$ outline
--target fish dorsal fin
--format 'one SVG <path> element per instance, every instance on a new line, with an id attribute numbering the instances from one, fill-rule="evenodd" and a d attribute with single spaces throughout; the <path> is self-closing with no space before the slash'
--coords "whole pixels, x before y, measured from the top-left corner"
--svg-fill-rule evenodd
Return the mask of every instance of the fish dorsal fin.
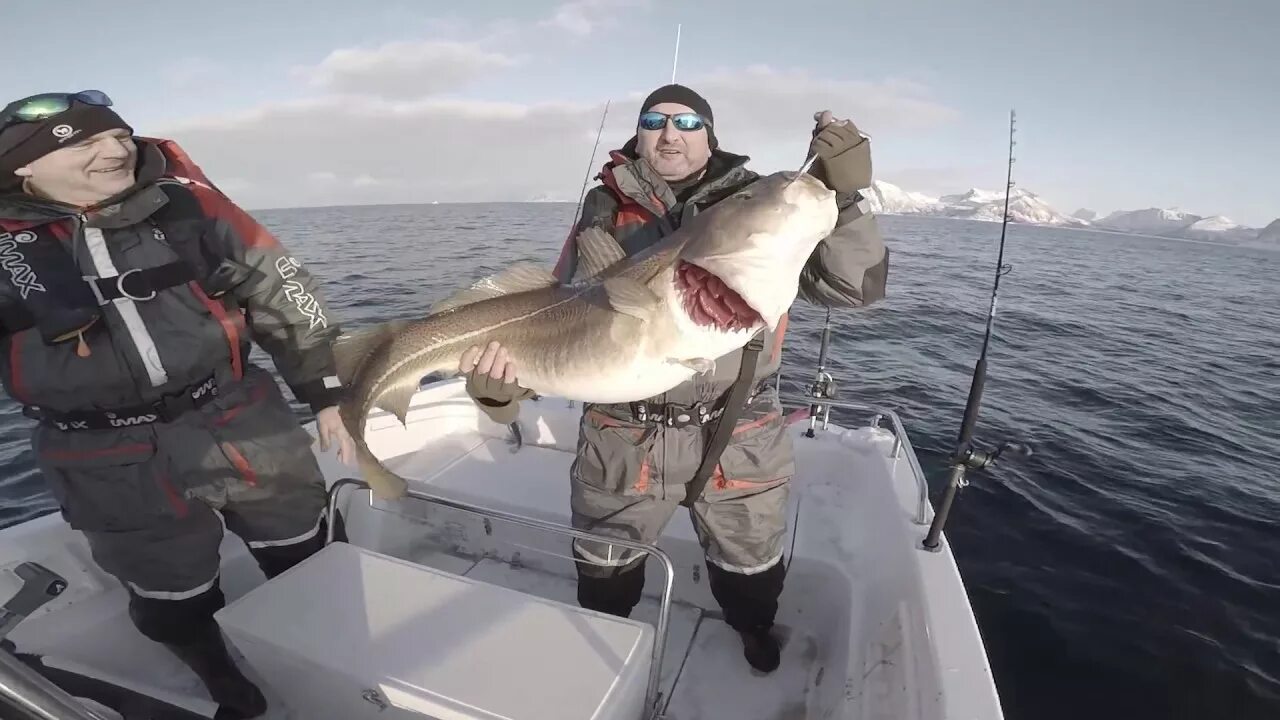
<path id="1" fill-rule="evenodd" d="M 403 320 L 395 320 L 341 335 L 334 340 L 332 347 L 338 377 L 344 385 L 349 385 L 371 353 L 402 330 L 411 321 Z"/>
<path id="2" fill-rule="evenodd" d="M 611 306 L 617 312 L 629 315 L 647 321 L 660 302 L 660 298 L 645 285 L 635 280 L 624 277 L 615 277 L 605 281 L 603 285 L 606 292 Z"/>
<path id="3" fill-rule="evenodd" d="M 580 273 L 583 278 L 592 278 L 618 262 L 627 258 L 621 246 L 615 238 L 601 228 L 593 226 L 586 229 L 578 236 L 576 241 L 578 253 L 581 260 L 581 268 Z"/>
<path id="4" fill-rule="evenodd" d="M 498 273 L 478 280 L 469 287 L 457 292 L 433 305 L 430 309 L 430 314 L 434 314 L 484 300 L 505 295 L 550 287 L 558 284 L 558 280 L 545 266 L 534 262 L 521 262 L 513 265 Z"/>

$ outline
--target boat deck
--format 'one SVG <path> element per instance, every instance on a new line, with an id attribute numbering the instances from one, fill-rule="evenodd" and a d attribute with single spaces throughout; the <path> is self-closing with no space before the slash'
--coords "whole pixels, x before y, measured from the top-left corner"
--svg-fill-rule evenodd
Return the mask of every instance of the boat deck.
<path id="1" fill-rule="evenodd" d="M 707 584 L 703 555 L 686 512 L 678 512 L 658 544 L 673 562 L 676 574 L 660 686 L 666 720 L 821 718 L 884 719 L 962 717 L 996 720 L 1001 716 L 981 643 L 948 548 L 932 554 L 913 546 L 925 529 L 912 523 L 919 491 L 909 446 L 895 457 L 894 434 L 878 428 L 832 429 L 807 439 L 799 422 L 792 425 L 798 467 L 790 511 L 787 583 L 776 623 L 784 641 L 782 666 L 766 676 L 746 664 L 737 635 L 724 624 Z M 516 452 L 505 431 L 475 412 L 456 381 L 433 386 L 416 397 L 406 427 L 381 412 L 369 420 L 370 448 L 419 490 L 462 503 L 568 525 L 570 467 L 579 411 L 560 400 L 542 400 L 522 414 L 525 444 Z M 10 635 L 20 650 L 47 655 L 50 662 L 95 675 L 211 716 L 212 707 L 193 676 L 163 649 L 140 636 L 128 620 L 123 590 L 92 563 L 82 537 L 53 515 L 0 532 L 0 566 L 12 566 L 19 558 L 40 562 L 67 578 L 71 588 Z M 347 487 L 339 495 L 347 537 L 355 546 L 576 607 L 576 585 L 568 538 L 437 505 L 411 501 L 377 502 L 365 491 Z M 264 579 L 239 539 L 228 534 L 223 544 L 222 586 L 230 604 L 262 584 Z M 658 563 L 648 563 L 645 597 L 632 619 L 656 624 L 663 574 Z M 328 455 L 319 456 L 330 481 L 357 475 Z M 263 687 L 274 706 L 268 719 L 295 718 L 271 688 Z M 546 648 L 546 662 L 555 663 L 555 648 Z"/>

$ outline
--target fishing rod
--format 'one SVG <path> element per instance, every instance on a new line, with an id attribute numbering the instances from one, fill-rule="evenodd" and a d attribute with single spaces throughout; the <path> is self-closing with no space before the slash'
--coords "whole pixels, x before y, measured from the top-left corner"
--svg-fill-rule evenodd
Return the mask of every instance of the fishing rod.
<path id="1" fill-rule="evenodd" d="M 1011 109 L 1009 125 L 1009 149 L 1005 198 L 999 250 L 982 349 L 974 369 L 969 393 L 955 450 L 949 459 L 950 475 L 943 499 L 935 515 L 923 545 L 927 550 L 939 551 L 941 534 L 959 490 L 967 486 L 966 473 L 971 470 L 976 471 L 990 467 L 1005 451 L 1012 451 L 1025 455 L 1031 455 L 1030 447 L 1007 442 L 992 450 L 982 450 L 973 445 L 973 433 L 978 418 L 986 376 L 988 352 L 998 301 L 998 290 L 1001 277 L 1011 272 L 1013 266 L 1004 264 L 1004 254 L 1009 215 L 1010 194 L 1014 185 L 1012 178 L 1014 159 L 1016 113 Z"/>
<path id="2" fill-rule="evenodd" d="M 821 337 L 820 350 L 817 369 L 814 381 L 809 387 L 809 395 L 816 399 L 829 399 L 834 397 L 834 377 L 826 370 L 826 365 L 831 335 L 831 308 L 827 306 L 825 319 Z M 816 427 L 820 416 L 825 426 L 830 412 L 830 407 L 822 404 L 811 404 L 809 414 L 809 427 L 804 434 L 809 438 L 815 437 Z"/>
<path id="3" fill-rule="evenodd" d="M 578 203 L 575 212 L 571 228 L 576 228 L 582 208 L 585 197 L 586 190 L 591 178 L 592 169 L 594 168 L 595 159 L 605 124 L 611 101 L 611 99 L 606 101 L 597 134 L 582 186 Z"/>
<path id="4" fill-rule="evenodd" d="M 572 227 L 576 227 L 579 220 L 582 207 L 592 171 L 595 166 L 595 159 L 605 124 L 611 101 L 607 100 L 603 111 L 595 141 L 582 186 L 578 203 L 574 216 Z M 673 58 L 671 82 L 675 83 L 679 52 L 682 25 L 678 23 Z"/>
<path id="5" fill-rule="evenodd" d="M 675 44 L 675 50 L 673 58 L 673 65 L 672 70 L 671 83 L 675 85 L 676 79 L 676 72 L 678 63 L 679 45 L 680 45 L 681 29 L 682 25 L 678 23 Z"/>
<path id="6" fill-rule="evenodd" d="M 570 228 L 571 235 L 579 222 L 587 188 L 591 178 L 592 171 L 605 124 L 611 101 L 611 99 L 606 101 L 593 147 L 590 157 L 572 222 Z M 523 431 L 517 418 L 507 425 L 511 434 L 511 441 L 514 447 L 511 452 L 518 452 L 524 445 Z M 542 399 L 536 394 L 531 398 L 536 401 Z"/>

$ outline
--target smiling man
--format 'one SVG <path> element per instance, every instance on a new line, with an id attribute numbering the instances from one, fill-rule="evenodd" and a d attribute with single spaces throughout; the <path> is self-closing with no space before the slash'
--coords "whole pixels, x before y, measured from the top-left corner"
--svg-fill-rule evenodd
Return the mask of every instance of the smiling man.
<path id="1" fill-rule="evenodd" d="M 724 611 L 725 622 L 741 634 L 745 658 L 757 671 L 770 672 L 780 664 L 779 640 L 771 630 L 783 585 L 789 482 L 794 470 L 793 452 L 779 400 L 770 379 L 779 369 L 785 317 L 775 333 L 764 331 L 745 350 L 717 359 L 714 367 L 659 397 L 628 404 L 587 406 L 580 426 L 577 455 L 571 471 L 571 507 L 574 526 L 634 540 L 655 542 L 679 504 L 687 505 L 706 554 L 710 588 Z M 706 208 L 744 188 L 760 176 L 745 167 L 748 157 L 719 150 L 712 109 L 705 99 L 687 86 L 667 85 L 653 92 L 641 105 L 635 136 L 611 157 L 600 176 L 604 183 L 586 195 L 582 215 L 561 255 L 555 272 L 565 283 L 578 276 L 579 256 L 574 239 L 589 226 L 611 232 L 629 256 L 649 247 Z M 824 306 L 857 307 L 877 302 L 884 294 L 889 257 L 873 217 L 860 211 L 858 191 L 871 185 L 870 143 L 852 124 L 818 112 L 809 150 L 819 158 L 811 172 L 836 192 L 840 211 L 835 230 L 813 253 L 800 277 L 799 298 Z M 627 617 L 642 597 L 645 559 L 613 546 L 576 541 L 573 550 L 578 559 L 578 598 L 583 607 Z M 494 421 L 511 422 L 527 392 L 518 386 L 518 372 L 500 347 L 471 350 L 460 359 L 460 371 L 469 374 L 468 390 Z M 691 497 L 687 486 L 701 468 L 711 478 L 702 495 Z M 725 447 L 717 448 L 712 433 L 718 422 L 734 423 Z M 728 398 L 737 384 L 747 399 L 741 411 L 729 406 Z M 699 282 L 716 281 L 702 273 Z"/>
<path id="2" fill-rule="evenodd" d="M 198 675 L 221 708 L 217 718 L 253 718 L 267 709 L 262 693 L 235 668 L 212 616 L 225 602 L 219 586 L 219 549 L 224 526 L 242 538 L 268 578 L 277 575 L 321 548 L 326 487 L 307 434 L 302 430 L 269 372 L 248 362 L 251 338 L 267 350 L 295 396 L 315 411 L 322 447 L 338 444 L 340 459 L 353 462 L 354 447 L 337 414 L 339 388 L 328 339 L 338 331 L 310 275 L 263 227 L 209 184 L 174 143 L 137 138 L 99 91 L 42 94 L 15 101 L 0 111 L 0 260 L 0 373 L 5 389 L 37 423 L 32 440 L 35 460 L 68 524 L 84 533 L 95 561 L 128 589 L 130 617 L 143 635 L 167 646 Z"/>

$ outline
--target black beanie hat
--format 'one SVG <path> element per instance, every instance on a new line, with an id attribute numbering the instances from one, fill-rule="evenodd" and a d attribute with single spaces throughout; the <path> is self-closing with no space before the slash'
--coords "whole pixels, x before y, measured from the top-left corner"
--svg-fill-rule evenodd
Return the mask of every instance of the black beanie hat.
<path id="1" fill-rule="evenodd" d="M 133 129 L 108 107 L 73 101 L 72 106 L 66 110 L 41 121 L 15 123 L 0 131 L 0 188 L 17 181 L 13 172 L 50 153 L 93 136 L 98 133 L 113 129 L 125 129 L 132 133 Z"/>
<path id="2" fill-rule="evenodd" d="M 641 106 L 640 113 L 646 112 L 656 105 L 663 103 L 674 103 L 683 105 L 690 108 L 706 119 L 707 125 L 708 138 L 710 148 L 714 150 L 719 145 L 714 133 L 714 116 L 710 105 L 703 97 L 693 90 L 680 84 L 669 84 L 654 90 L 644 101 Z"/>

